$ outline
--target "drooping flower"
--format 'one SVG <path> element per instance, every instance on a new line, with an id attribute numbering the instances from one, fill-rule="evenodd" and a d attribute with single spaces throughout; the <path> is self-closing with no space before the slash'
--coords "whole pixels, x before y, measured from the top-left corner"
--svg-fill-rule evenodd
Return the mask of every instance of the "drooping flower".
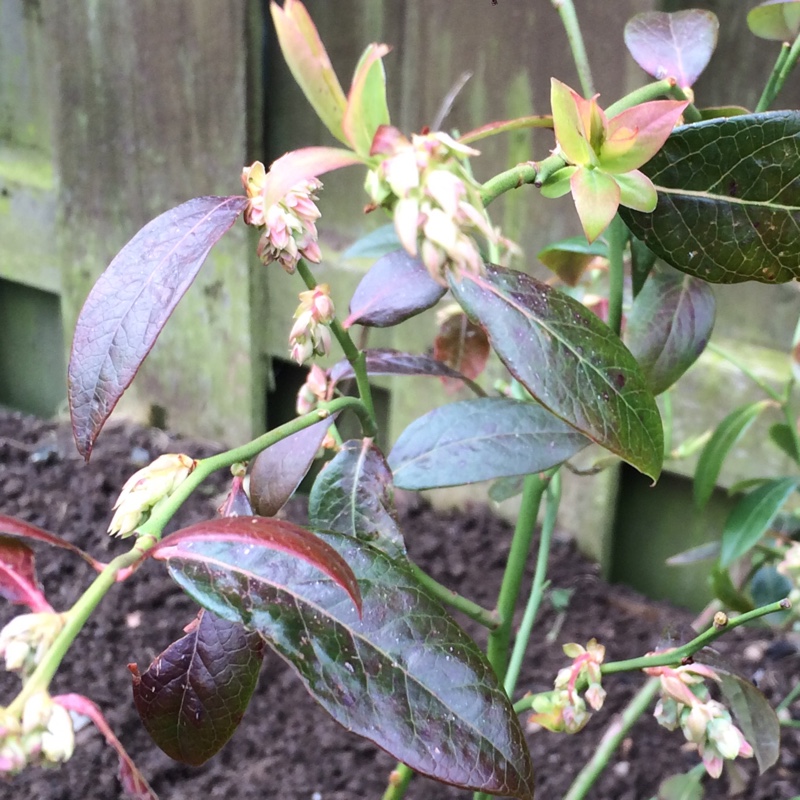
<path id="1" fill-rule="evenodd" d="M 185 454 L 164 454 L 130 477 L 123 487 L 114 507 L 115 512 L 108 529 L 108 533 L 125 538 L 135 531 L 138 526 L 144 522 L 154 506 L 163 499 L 171 495 L 196 467 L 197 462 Z"/>
<path id="2" fill-rule="evenodd" d="M 38 612 L 19 615 L 11 619 L 0 631 L 0 657 L 4 658 L 6 670 L 20 673 L 24 679 L 32 673 L 63 627 L 65 619 L 63 614 L 51 612 Z"/>
<path id="3" fill-rule="evenodd" d="M 379 128 L 373 142 L 371 155 L 384 157 L 380 164 L 367 174 L 365 189 L 375 205 L 384 207 L 392 211 L 396 233 L 403 247 L 412 255 L 419 256 L 435 280 L 446 284 L 445 273 L 449 269 L 477 274 L 483 270 L 483 262 L 475 236 L 480 235 L 490 242 L 515 251 L 516 246 L 504 239 L 489 222 L 481 202 L 478 185 L 471 177 L 464 163 L 465 158 L 480 153 L 442 132 L 414 135 L 409 140 L 396 128 L 386 125 Z"/>
<path id="4" fill-rule="evenodd" d="M 328 381 L 327 373 L 317 365 L 313 364 L 310 369 L 305 382 L 299 391 L 297 396 L 296 407 L 297 414 L 302 416 L 314 410 L 319 402 L 325 400 L 327 395 Z"/>
<path id="5" fill-rule="evenodd" d="M 294 273 L 298 260 L 302 257 L 314 263 L 319 263 L 321 259 L 317 238 L 316 222 L 321 215 L 315 201 L 322 184 L 318 179 L 301 180 L 278 202 L 266 208 L 264 199 L 267 183 L 267 173 L 262 162 L 258 161 L 243 169 L 242 180 L 248 199 L 244 214 L 245 223 L 264 229 L 259 240 L 257 251 L 260 258 L 265 265 L 277 260 L 288 273 Z"/>
<path id="6" fill-rule="evenodd" d="M 314 289 L 299 294 L 300 303 L 294 314 L 295 322 L 290 332 L 289 339 L 291 358 L 301 365 L 314 355 L 326 355 L 330 352 L 331 342 L 331 335 L 329 327 L 335 316 L 335 309 L 330 294 L 330 287 L 326 284 L 320 284 Z"/>
<path id="7" fill-rule="evenodd" d="M 657 204 L 657 194 L 651 180 L 639 170 L 662 147 L 687 105 L 688 101 L 651 101 L 625 110 L 609 119 L 597 103 L 597 95 L 587 100 L 558 80 L 551 79 L 551 102 L 557 146 L 556 151 L 569 165 L 556 172 L 541 188 L 546 197 L 559 197 L 571 191 L 586 237 L 591 243 L 601 234 L 612 220 L 620 204 L 639 211 L 652 212 Z"/>

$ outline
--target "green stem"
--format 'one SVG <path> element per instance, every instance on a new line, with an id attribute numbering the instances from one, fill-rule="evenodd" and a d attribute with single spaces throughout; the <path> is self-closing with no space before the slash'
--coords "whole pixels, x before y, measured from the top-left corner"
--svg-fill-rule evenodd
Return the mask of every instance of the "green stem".
<path id="1" fill-rule="evenodd" d="M 645 85 L 635 90 L 624 96 L 605 109 L 605 114 L 609 119 L 628 109 L 646 102 L 654 100 L 667 94 L 671 94 L 674 89 L 676 82 L 674 78 L 668 78 Z"/>
<path id="2" fill-rule="evenodd" d="M 698 122 L 702 120 L 702 115 L 693 103 L 689 103 L 683 113 L 684 119 L 688 122 Z M 688 100 L 686 93 L 676 84 L 671 88 L 670 93 L 675 100 Z"/>
<path id="3" fill-rule="evenodd" d="M 440 601 L 460 611 L 483 626 L 491 630 L 497 629 L 501 623 L 497 612 L 488 610 L 444 586 L 429 575 L 413 562 L 408 562 L 418 582 Z"/>
<path id="4" fill-rule="evenodd" d="M 788 708 L 800 695 L 800 680 L 789 693 L 776 707 L 776 712 L 779 712 Z"/>
<path id="5" fill-rule="evenodd" d="M 567 36 L 577 70 L 583 93 L 585 98 L 590 98 L 595 95 L 595 89 L 587 54 L 572 0 L 551 0 L 553 7 L 558 11 Z"/>
<path id="6" fill-rule="evenodd" d="M 527 560 L 536 526 L 538 512 L 542 497 L 551 478 L 551 474 L 533 474 L 525 477 L 521 506 L 497 602 L 497 611 L 500 621 L 500 626 L 490 633 L 488 642 L 487 657 L 500 681 L 504 680 L 507 668 L 509 647 L 512 631 L 513 617 Z"/>
<path id="7" fill-rule="evenodd" d="M 523 162 L 489 179 L 481 186 L 481 197 L 484 207 L 488 206 L 491 202 L 501 195 L 511 190 L 516 189 L 526 184 L 534 184 L 537 179 L 537 165 L 533 162 Z"/>
<path id="8" fill-rule="evenodd" d="M 708 645 L 727 632 L 741 625 L 766 615 L 791 608 L 791 604 L 788 598 L 739 615 L 732 619 L 728 619 L 727 624 L 720 626 L 713 626 L 682 646 L 663 653 L 647 656 L 602 664 L 601 671 L 603 675 L 662 666 L 675 666 L 680 664 L 684 659 L 692 657 L 701 648 Z"/>
<path id="9" fill-rule="evenodd" d="M 338 318 L 334 318 L 330 325 L 332 332 L 339 343 L 345 356 L 353 368 L 360 398 L 367 409 L 371 423 L 364 430 L 365 435 L 372 437 L 377 433 L 377 422 L 371 390 L 368 379 L 365 354 L 357 348 L 346 329 L 342 325 Z M 297 264 L 297 271 L 308 288 L 312 290 L 318 287 L 317 281 L 304 260 L 300 259 Z"/>
<path id="10" fill-rule="evenodd" d="M 800 35 L 798 35 L 790 47 L 784 44 L 762 95 L 756 107 L 756 112 L 766 111 L 771 105 L 780 91 L 800 58 Z"/>
<path id="11" fill-rule="evenodd" d="M 721 348 L 712 342 L 708 342 L 707 349 L 711 352 L 726 360 L 742 372 L 747 377 L 752 381 L 768 396 L 780 405 L 784 404 L 781 395 L 760 378 L 746 365 L 729 352 Z"/>
<path id="12" fill-rule="evenodd" d="M 647 709 L 660 688 L 660 681 L 656 678 L 650 678 L 634 696 L 619 716 L 610 724 L 588 762 L 583 766 L 562 800 L 583 800 L 610 760 L 613 754 L 627 735 L 632 727 Z"/>
<path id="13" fill-rule="evenodd" d="M 411 780 L 415 773 L 411 768 L 402 763 L 398 763 L 391 775 L 388 786 L 384 793 L 382 800 L 401 800 L 404 796 L 407 788 Z"/>
<path id="14" fill-rule="evenodd" d="M 513 695 L 533 627 L 544 593 L 551 540 L 558 514 L 561 495 L 561 479 L 560 472 L 555 472 L 545 495 L 545 511 L 531 592 L 520 627 L 517 634 L 505 678 L 504 688 L 509 698 Z"/>
<path id="15" fill-rule="evenodd" d="M 621 331 L 624 287 L 624 250 L 627 239 L 627 230 L 618 213 L 611 222 L 607 230 L 607 234 L 609 261 L 609 291 L 608 326 L 619 336 Z"/>
<path id="16" fill-rule="evenodd" d="M 553 129 L 553 119 L 551 115 L 534 115 L 498 122 L 490 123 L 468 132 L 459 137 L 458 141 L 463 144 L 469 144 L 499 134 L 521 130 L 541 128 Z"/>

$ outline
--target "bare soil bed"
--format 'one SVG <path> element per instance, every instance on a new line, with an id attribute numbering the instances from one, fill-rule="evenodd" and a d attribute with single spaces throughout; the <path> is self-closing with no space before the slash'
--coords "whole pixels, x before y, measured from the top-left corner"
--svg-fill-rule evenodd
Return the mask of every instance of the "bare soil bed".
<path id="1" fill-rule="evenodd" d="M 379 800 L 395 761 L 374 745 L 342 729 L 319 709 L 290 669 L 274 654 L 267 655 L 257 691 L 238 731 L 220 753 L 203 767 L 191 768 L 172 761 L 151 743 L 132 705 L 129 662 L 143 667 L 182 632 L 197 610 L 157 563 L 148 563 L 128 581 L 112 590 L 76 643 L 54 682 L 54 691 L 85 693 L 102 707 L 114 729 L 162 800 L 224 799 L 229 800 Z M 100 437 L 90 465 L 77 458 L 67 427 L 0 411 L 0 513 L 16 515 L 64 537 L 106 561 L 126 546 L 104 534 L 112 505 L 127 476 L 163 451 L 205 456 L 215 451 L 213 444 L 181 440 L 165 433 L 124 424 L 110 425 Z M 609 586 L 569 542 L 556 542 L 548 571 L 553 587 L 574 590 L 565 616 L 545 603 L 519 685 L 529 691 L 546 691 L 565 660 L 559 645 L 596 638 L 606 645 L 608 659 L 632 658 L 653 648 L 664 626 L 689 623 L 690 612 L 647 600 L 625 587 Z M 496 596 L 511 535 L 510 527 L 482 506 L 441 514 L 415 498 L 402 498 L 401 522 L 411 556 L 438 580 L 489 607 Z M 679 733 L 665 732 L 649 714 L 639 721 L 589 795 L 590 800 L 648 800 L 664 777 L 689 769 L 698 761 Z M 31 770 L 0 786 L 2 800 L 111 800 L 122 796 L 116 777 L 116 757 L 92 727 L 79 731 L 76 755 L 58 771 Z M 641 675 L 609 677 L 607 705 L 578 736 L 529 731 L 528 737 L 536 771 L 538 800 L 559 800 L 613 719 L 642 683 Z M 756 677 L 771 701 L 777 703 L 800 677 L 800 655 L 780 636 L 760 627 L 723 636 L 721 650 L 746 675 Z M 760 778 L 752 761 L 742 761 L 744 782 L 740 797 L 750 800 L 787 800 L 800 794 L 800 730 L 783 729 L 781 761 Z M 52 605 L 59 609 L 69 607 L 92 577 L 92 570 L 79 559 L 46 547 L 37 547 L 39 571 Z M 227 476 L 218 474 L 195 494 L 175 521 L 176 527 L 213 516 L 227 486 Z M 440 800 L 469 797 L 467 792 L 415 777 L 406 796 L 411 800 Z M 705 782 L 707 799 L 734 797 L 726 778 Z M 17 689 L 17 678 L 1 673 L 0 702 L 7 702 Z M 302 523 L 303 503 L 293 501 L 286 514 Z M 481 642 L 484 634 L 466 619 L 463 626 Z M 15 613 L 4 603 L 0 622 Z M 794 704 L 794 717 L 800 719 L 800 704 Z"/>

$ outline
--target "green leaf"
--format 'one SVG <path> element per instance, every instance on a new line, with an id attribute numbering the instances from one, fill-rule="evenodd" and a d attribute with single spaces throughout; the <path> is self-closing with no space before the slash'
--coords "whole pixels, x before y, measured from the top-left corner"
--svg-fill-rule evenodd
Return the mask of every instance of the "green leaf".
<path id="1" fill-rule="evenodd" d="M 777 715 L 761 692 L 747 679 L 716 664 L 712 666 L 719 676 L 721 690 L 736 719 L 745 738 L 752 747 L 759 766 L 759 772 L 763 773 L 778 760 L 780 745 L 780 723 Z"/>
<path id="2" fill-rule="evenodd" d="M 643 288 L 651 272 L 656 260 L 656 256 L 641 240 L 631 236 L 630 241 L 632 293 L 635 300 Z"/>
<path id="3" fill-rule="evenodd" d="M 288 0 L 282 9 L 276 2 L 271 3 L 271 13 L 282 52 L 295 80 L 318 116 L 335 138 L 342 142 L 346 140 L 341 126 L 347 103 L 346 98 L 315 26 L 303 4 L 294 0 Z"/>
<path id="4" fill-rule="evenodd" d="M 713 293 L 708 285 L 697 279 L 671 271 L 651 276 L 635 300 L 627 320 L 625 342 L 637 360 L 654 394 L 660 394 L 679 379 L 703 352 L 713 329 L 715 314 L 715 302 Z"/>
<path id="5" fill-rule="evenodd" d="M 727 566 L 750 550 L 762 537 L 790 496 L 797 488 L 800 478 L 779 478 L 767 482 L 743 497 L 734 508 L 726 521 L 722 536 L 722 546 L 720 560 L 721 566 Z"/>
<path id="6" fill-rule="evenodd" d="M 720 566 L 716 566 L 710 571 L 709 580 L 713 596 L 722 602 L 724 606 L 735 611 L 743 613 L 752 610 L 754 606 L 751 600 L 737 590 L 731 578 L 729 570 Z"/>
<path id="7" fill-rule="evenodd" d="M 414 490 L 466 484 L 495 478 L 539 472 L 561 463 L 589 444 L 585 437 L 538 404 L 503 398 L 481 398 L 444 405 L 415 420 L 402 432 L 388 458 L 396 487 Z"/>
<path id="8" fill-rule="evenodd" d="M 343 129 L 348 141 L 356 152 L 363 157 L 369 156 L 375 134 L 380 126 L 389 124 L 390 120 L 386 97 L 386 80 L 382 59 L 391 49 L 385 44 L 372 44 L 367 47 L 356 68 L 348 98 L 343 123 Z"/>
<path id="9" fill-rule="evenodd" d="M 608 259 L 608 246 L 604 240 L 599 239 L 590 244 L 584 236 L 576 236 L 553 243 L 544 248 L 537 254 L 537 258 L 563 281 L 570 286 L 575 286 L 586 268 L 597 258 Z"/>
<path id="10" fill-rule="evenodd" d="M 796 0 L 767 0 L 751 10 L 747 16 L 747 23 L 752 33 L 761 38 L 791 43 L 800 31 L 800 2 Z"/>
<path id="11" fill-rule="evenodd" d="M 769 427 L 769 435 L 774 444 L 794 461 L 800 464 L 800 453 L 798 453 L 796 440 L 790 427 L 787 423 L 776 423 Z"/>
<path id="12" fill-rule="evenodd" d="M 331 530 L 370 542 L 394 557 L 405 553 L 405 546 L 398 524 L 393 502 L 392 474 L 382 453 L 368 439 L 348 441 L 315 480 L 309 499 L 309 516 L 312 526 L 321 530 Z"/>
<path id="13" fill-rule="evenodd" d="M 762 400 L 734 410 L 718 426 L 699 457 L 694 479 L 694 496 L 696 505 L 700 510 L 706 505 L 716 485 L 723 464 L 728 454 L 760 414 L 767 408 L 775 404 L 770 400 Z"/>
<path id="14" fill-rule="evenodd" d="M 337 586 L 303 561 L 257 548 L 237 551 L 230 543 L 191 544 L 198 559 L 170 563 L 170 575 L 200 604 L 228 620 L 238 621 L 256 630 L 292 665 L 313 697 L 344 727 L 372 741 L 419 773 L 464 788 L 529 800 L 533 797 L 533 773 L 527 745 L 516 715 L 483 654 L 440 605 L 418 583 L 405 559 L 393 559 L 380 549 L 350 536 L 332 533 L 320 536 L 350 565 L 357 577 L 363 600 L 362 618 Z M 258 579 L 269 573 L 269 584 Z"/>
<path id="15" fill-rule="evenodd" d="M 698 772 L 693 770 L 688 773 L 673 775 L 663 781 L 659 786 L 657 800 L 702 800 L 704 794 L 701 782 L 704 772 Z"/>
<path id="16" fill-rule="evenodd" d="M 778 284 L 800 276 L 800 182 L 796 168 L 800 160 L 800 111 L 779 111 L 712 120 L 678 128 L 652 160 L 641 169 L 654 182 L 660 199 L 654 212 L 647 214 L 621 208 L 620 215 L 637 238 L 642 239 L 653 252 L 678 269 L 712 283 L 734 283 L 751 280 Z"/>
<path id="17" fill-rule="evenodd" d="M 665 563 L 669 566 L 682 566 L 696 563 L 708 560 L 717 560 L 720 550 L 720 543 L 717 541 L 712 541 L 688 549 L 680 552 L 668 558 Z"/>
<path id="18" fill-rule="evenodd" d="M 522 493 L 524 486 L 524 476 L 520 475 L 516 476 L 510 476 L 498 479 L 491 486 L 488 493 L 491 500 L 496 503 L 500 503 L 505 501 Z"/>
<path id="19" fill-rule="evenodd" d="M 201 611 L 197 620 L 188 626 L 186 635 L 174 642 L 154 659 L 146 671 L 140 675 L 136 664 L 128 665 L 132 673 L 134 703 L 144 726 L 157 745 L 170 757 L 183 763 L 198 766 L 216 754 L 238 727 L 255 688 L 263 658 L 264 644 L 257 633 L 245 631 L 239 623 L 222 619 L 206 611 Z"/>
<path id="20" fill-rule="evenodd" d="M 543 406 L 585 435 L 655 480 L 660 472 L 663 459 L 663 433 L 658 408 L 636 361 L 615 334 L 582 304 L 525 274 L 488 264 L 484 276 L 463 274 L 459 280 L 451 276 L 450 287 L 455 298 L 468 314 L 486 329 L 494 349 L 509 370 Z"/>
<path id="21" fill-rule="evenodd" d="M 761 567 L 755 572 L 750 583 L 750 590 L 755 606 L 762 606 L 777 602 L 787 597 L 793 588 L 792 582 L 785 576 L 778 572 L 773 563 Z M 786 618 L 790 612 L 783 611 L 776 614 L 767 615 L 766 619 L 771 622 L 773 617 Z"/>

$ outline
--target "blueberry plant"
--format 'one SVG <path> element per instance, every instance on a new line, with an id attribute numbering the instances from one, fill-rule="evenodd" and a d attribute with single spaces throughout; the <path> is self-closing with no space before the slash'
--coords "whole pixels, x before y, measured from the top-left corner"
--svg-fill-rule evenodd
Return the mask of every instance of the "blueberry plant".
<path id="1" fill-rule="evenodd" d="M 0 771 L 8 777 L 29 766 L 58 764 L 72 756 L 75 719 L 88 716 L 119 752 L 124 790 L 139 800 L 156 797 L 89 697 L 51 694 L 48 687 L 61 661 L 108 590 L 154 558 L 204 610 L 144 672 L 131 665 L 133 701 L 154 742 L 174 759 L 196 765 L 211 757 L 233 733 L 251 697 L 266 646 L 280 653 L 328 715 L 398 758 L 384 800 L 399 800 L 415 772 L 487 796 L 534 797 L 534 771 L 518 715 L 555 732 L 577 733 L 605 701 L 604 675 L 635 670 L 651 676 L 627 709 L 622 734 L 658 695 L 655 717 L 696 746 L 702 763 L 669 790 L 693 798 L 701 775 L 720 776 L 725 760 L 754 756 L 763 772 L 778 758 L 779 718 L 756 689 L 704 649 L 728 629 L 791 606 L 785 595 L 800 593 L 800 546 L 785 534 L 762 542 L 783 502 L 799 485 L 797 475 L 752 485 L 722 543 L 716 574 L 734 601 L 703 631 L 682 645 L 623 661 L 612 661 L 614 642 L 569 643 L 552 691 L 534 695 L 517 688 L 518 676 L 545 586 L 548 550 L 558 511 L 561 466 L 592 443 L 657 481 L 665 456 L 665 436 L 656 396 L 674 384 L 707 346 L 715 315 L 710 283 L 785 282 L 800 277 L 800 112 L 769 110 L 800 55 L 800 1 L 767 0 L 747 17 L 754 34 L 785 43 L 756 110 L 696 106 L 692 86 L 714 52 L 719 21 L 711 12 L 643 13 L 627 22 L 624 41 L 652 82 L 603 108 L 598 101 L 572 0 L 552 0 L 563 21 L 581 82 L 580 91 L 552 78 L 550 114 L 493 122 L 464 134 L 433 129 L 407 134 L 390 124 L 381 43 L 367 46 L 345 95 L 310 16 L 299 0 L 270 7 L 284 57 L 315 113 L 341 145 L 309 147 L 242 169 L 242 196 L 194 198 L 151 221 L 122 249 L 95 284 L 78 319 L 69 368 L 69 401 L 77 449 L 88 459 L 96 438 L 215 243 L 241 218 L 258 233 L 257 255 L 303 285 L 289 338 L 290 356 L 301 365 L 340 349 L 343 358 L 327 370 L 313 363 L 297 399 L 297 418 L 247 443 L 205 459 L 165 453 L 122 486 L 108 531 L 133 545 L 107 564 L 25 521 L 0 516 L 0 595 L 29 609 L 0 631 L 0 655 L 21 680 L 19 693 L 0 709 Z M 493 480 L 495 495 L 521 491 L 521 508 L 496 605 L 489 610 L 437 583 L 409 558 L 393 504 L 393 488 L 417 490 Z M 344 168 L 363 170 L 368 211 L 386 211 L 392 227 L 380 231 L 381 251 L 343 312 L 314 276 L 322 174 Z M 540 282 L 525 272 L 522 252 L 490 219 L 492 201 L 512 190 L 551 198 L 571 193 L 584 236 L 552 244 L 539 255 L 565 285 Z M 441 406 L 411 423 L 386 454 L 378 447 L 371 375 L 428 375 L 464 387 L 475 396 Z M 89 561 L 99 574 L 69 610 L 53 609 L 37 582 L 31 540 L 63 548 Z M 448 296 L 432 355 L 366 348 L 351 337 L 352 329 L 400 325 Z M 553 129 L 553 151 L 480 181 L 479 140 L 532 126 Z M 176 510 L 212 471 L 231 469 L 232 487 L 218 517 L 163 536 Z M 699 502 L 706 500 L 725 455 L 765 403 L 734 411 L 705 446 L 697 481 Z M 759 568 L 772 568 L 772 596 L 758 606 L 725 570 L 759 545 Z M 308 529 L 276 518 L 322 450 L 329 458 L 310 489 Z M 800 463 L 796 418 L 789 397 L 769 391 L 785 418 L 773 432 L 776 442 Z M 520 628 L 512 626 L 541 504 L 545 510 L 533 584 Z M 569 800 L 583 798 L 622 735 L 607 738 L 568 791 Z M 454 607 L 489 629 L 485 654 L 459 627 L 445 607 Z M 488 391 L 477 382 L 491 350 L 507 371 Z M 346 413 L 355 415 L 361 435 L 343 442 L 337 424 Z"/>

